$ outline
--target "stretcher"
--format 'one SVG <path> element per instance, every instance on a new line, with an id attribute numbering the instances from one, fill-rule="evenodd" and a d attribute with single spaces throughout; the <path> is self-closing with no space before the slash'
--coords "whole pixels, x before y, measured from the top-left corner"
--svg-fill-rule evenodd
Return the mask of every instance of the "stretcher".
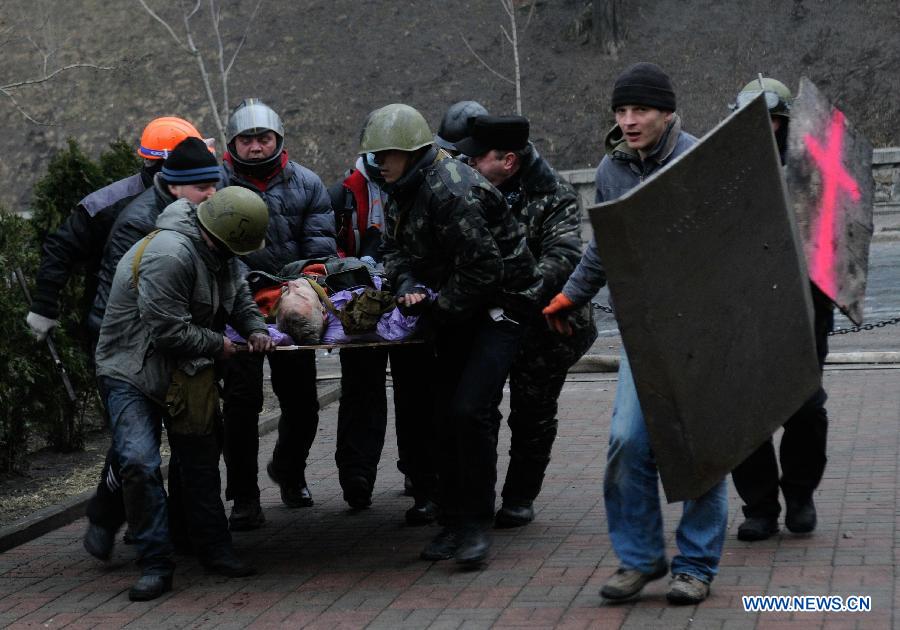
<path id="1" fill-rule="evenodd" d="M 421 344 L 426 341 L 423 339 L 418 338 L 396 341 L 356 342 L 301 345 L 279 346 L 275 347 L 275 351 L 281 352 L 286 351 L 319 350 L 327 350 L 349 348 L 363 348 L 386 347 Z M 236 344 L 237 352 L 247 352 L 247 346 L 244 344 Z"/>

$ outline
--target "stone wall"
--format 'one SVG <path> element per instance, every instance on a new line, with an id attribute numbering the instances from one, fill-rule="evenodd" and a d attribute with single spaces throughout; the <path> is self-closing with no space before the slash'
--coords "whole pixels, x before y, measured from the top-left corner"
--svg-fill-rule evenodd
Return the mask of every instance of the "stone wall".
<path id="1" fill-rule="evenodd" d="M 873 152 L 873 177 L 875 185 L 874 200 L 874 212 L 875 238 L 900 238 L 900 147 L 877 148 Z M 575 186 L 581 196 L 584 206 L 588 207 L 594 203 L 594 179 L 595 169 L 581 169 L 577 170 L 560 171 L 561 175 Z"/>
<path id="2" fill-rule="evenodd" d="M 876 149 L 873 153 L 873 176 L 875 183 L 875 200 L 876 206 L 885 204 L 900 206 L 900 147 Z"/>

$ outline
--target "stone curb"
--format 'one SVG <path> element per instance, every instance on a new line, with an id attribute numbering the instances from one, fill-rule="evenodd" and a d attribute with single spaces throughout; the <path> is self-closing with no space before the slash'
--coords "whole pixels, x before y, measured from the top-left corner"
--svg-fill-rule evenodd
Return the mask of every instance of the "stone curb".
<path id="1" fill-rule="evenodd" d="M 874 351 L 860 352 L 830 353 L 826 356 L 826 365 L 871 364 L 900 364 L 900 352 Z M 591 354 L 583 356 L 569 371 L 570 374 L 577 373 L 617 372 L 619 363 L 619 355 L 607 355 Z"/>
<path id="2" fill-rule="evenodd" d="M 54 530 L 69 524 L 85 515 L 86 504 L 94 494 L 93 489 L 68 499 L 59 504 L 43 508 L 16 522 L 0 529 L 0 553 L 34 539 Z M 261 416 L 258 428 L 260 437 L 277 429 L 280 411 L 273 411 Z M 318 400 L 321 409 L 336 401 L 340 395 L 340 386 L 336 385 L 320 393 Z M 162 467 L 163 478 L 167 477 L 168 465 Z"/>

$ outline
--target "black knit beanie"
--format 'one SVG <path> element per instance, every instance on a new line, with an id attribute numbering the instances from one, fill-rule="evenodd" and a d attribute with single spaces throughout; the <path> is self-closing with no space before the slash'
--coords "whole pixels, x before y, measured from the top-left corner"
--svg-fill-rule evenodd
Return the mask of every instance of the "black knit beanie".
<path id="1" fill-rule="evenodd" d="M 188 137 L 178 144 L 164 161 L 161 171 L 161 177 L 167 184 L 176 185 L 216 182 L 220 179 L 220 171 L 218 162 L 205 143 L 201 139 L 194 137 Z"/>
<path id="2" fill-rule="evenodd" d="M 667 111 L 676 111 L 676 97 L 670 79 L 660 67 L 653 63 L 641 62 L 632 66 L 620 74 L 615 83 L 611 101 L 612 110 L 624 105 L 643 105 Z"/>

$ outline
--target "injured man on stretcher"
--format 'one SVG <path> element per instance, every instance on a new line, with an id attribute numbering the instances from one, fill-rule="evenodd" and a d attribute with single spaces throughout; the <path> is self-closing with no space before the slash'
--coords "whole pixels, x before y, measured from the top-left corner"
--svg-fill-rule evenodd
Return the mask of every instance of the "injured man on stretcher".
<path id="1" fill-rule="evenodd" d="M 336 257 L 325 260 L 299 261 L 286 266 L 275 276 L 259 272 L 251 272 L 247 279 L 255 300 L 267 322 L 270 335 L 277 346 L 294 346 L 325 345 L 364 342 L 392 342 L 405 340 L 413 336 L 420 319 L 418 315 L 404 313 L 397 306 L 393 294 L 388 291 L 385 280 L 372 266 L 357 259 Z M 229 327 L 225 332 L 233 342 L 243 343 L 243 339 Z M 437 297 L 435 293 L 423 287 L 430 301 Z"/>

